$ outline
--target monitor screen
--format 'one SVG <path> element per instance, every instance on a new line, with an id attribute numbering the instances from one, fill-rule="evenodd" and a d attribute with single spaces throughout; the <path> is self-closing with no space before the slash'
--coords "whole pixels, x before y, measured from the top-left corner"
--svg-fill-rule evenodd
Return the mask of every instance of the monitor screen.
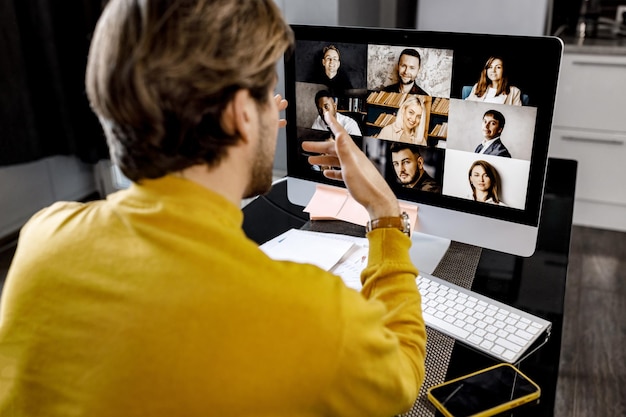
<path id="1" fill-rule="evenodd" d="M 332 135 L 320 115 L 325 111 L 332 111 L 388 182 L 400 200 L 418 205 L 417 232 L 528 257 L 534 252 L 544 185 L 555 95 L 563 45 L 558 38 L 434 32 L 393 29 L 293 25 L 296 43 L 294 52 L 285 56 L 285 95 L 290 104 L 287 110 L 287 166 L 289 199 L 296 204 L 306 205 L 314 192 L 316 184 L 343 185 L 323 177 L 321 168 L 309 164 L 300 144 L 305 140 L 330 140 Z"/>

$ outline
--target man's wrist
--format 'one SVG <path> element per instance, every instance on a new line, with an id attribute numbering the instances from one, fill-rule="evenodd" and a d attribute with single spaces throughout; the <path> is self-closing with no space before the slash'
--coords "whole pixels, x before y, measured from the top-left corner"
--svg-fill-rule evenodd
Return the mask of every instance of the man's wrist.
<path id="1" fill-rule="evenodd" d="M 391 228 L 398 229 L 406 235 L 410 237 L 411 235 L 411 228 L 408 214 L 406 212 L 402 212 L 399 216 L 390 216 L 382 217 L 370 220 L 366 225 L 366 232 L 369 232 L 375 229 L 382 228 Z"/>

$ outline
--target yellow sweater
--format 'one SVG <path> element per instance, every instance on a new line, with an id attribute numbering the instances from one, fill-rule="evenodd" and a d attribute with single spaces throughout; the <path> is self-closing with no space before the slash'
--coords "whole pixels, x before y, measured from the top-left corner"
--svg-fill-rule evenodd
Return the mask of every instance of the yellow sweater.
<path id="1" fill-rule="evenodd" d="M 314 266 L 270 260 L 241 230 L 243 217 L 239 208 L 213 192 L 191 182 L 171 176 L 138 184 L 94 203 L 57 203 L 35 215 L 21 231 L 19 244 L 8 275 L 0 306 L 0 416 L 89 416 L 167 416 L 390 416 L 407 410 L 415 400 L 423 378 L 426 336 L 415 281 L 416 271 L 408 255 L 409 240 L 398 230 L 380 229 L 369 233 L 370 251 L 369 264 L 363 274 L 364 286 L 361 294 L 344 286 L 339 278 Z"/>

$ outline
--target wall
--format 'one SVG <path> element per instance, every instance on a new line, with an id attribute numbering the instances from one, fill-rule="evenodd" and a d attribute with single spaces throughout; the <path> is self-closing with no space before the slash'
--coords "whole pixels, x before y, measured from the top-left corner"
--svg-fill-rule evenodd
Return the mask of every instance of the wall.
<path id="1" fill-rule="evenodd" d="M 476 32 L 515 35 L 542 35 L 548 32 L 551 18 L 552 0 L 476 0 L 472 1 L 462 0 L 419 0 L 417 11 L 416 27 L 420 30 L 447 31 L 476 33 Z"/>
<path id="2" fill-rule="evenodd" d="M 81 162 L 75 158 L 67 156 L 55 156 L 29 163 L 10 166 L 0 167 L 0 231 L 0 239 L 18 231 L 27 219 L 40 209 L 58 200 L 79 200 L 96 191 L 96 185 L 94 180 L 92 166 Z"/>

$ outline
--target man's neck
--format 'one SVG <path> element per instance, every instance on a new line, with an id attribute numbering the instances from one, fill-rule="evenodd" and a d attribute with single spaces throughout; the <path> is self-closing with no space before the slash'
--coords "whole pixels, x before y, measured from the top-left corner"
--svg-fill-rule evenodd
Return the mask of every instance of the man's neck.
<path id="1" fill-rule="evenodd" d="M 412 83 L 406 84 L 400 83 L 399 93 L 409 93 L 413 87 L 414 86 L 414 82 L 410 82 Z"/>
<path id="2" fill-rule="evenodd" d="M 240 205 L 246 186 L 242 180 L 248 174 L 243 172 L 237 173 L 233 173 L 232 165 L 226 161 L 228 157 L 217 166 L 209 168 L 206 164 L 195 165 L 179 171 L 176 175 L 196 183 L 223 196 L 236 205 Z"/>

